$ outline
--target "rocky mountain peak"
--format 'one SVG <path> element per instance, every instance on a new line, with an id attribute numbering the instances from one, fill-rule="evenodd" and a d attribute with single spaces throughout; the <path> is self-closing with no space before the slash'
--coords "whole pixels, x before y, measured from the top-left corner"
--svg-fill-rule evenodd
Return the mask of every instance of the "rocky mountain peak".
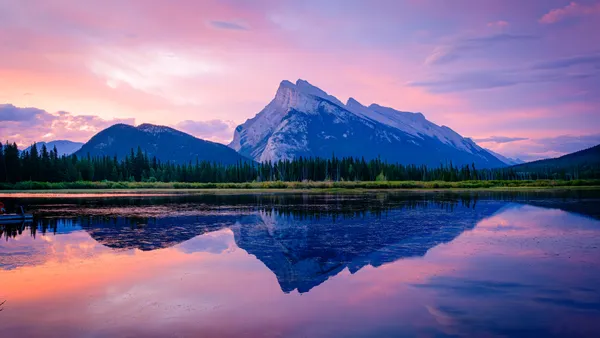
<path id="1" fill-rule="evenodd" d="M 305 80 L 299 79 L 294 83 L 286 80 L 281 82 L 275 97 L 263 110 L 236 129 L 230 146 L 242 154 L 258 161 L 288 159 L 299 156 L 328 157 L 333 153 L 339 156 L 355 156 L 369 158 L 381 157 L 387 160 L 411 164 L 437 165 L 451 160 L 455 163 L 468 163 L 477 162 L 482 167 L 500 166 L 502 163 L 479 147 L 448 128 L 441 127 L 427 120 L 423 114 L 399 111 L 376 104 L 365 106 L 353 98 L 349 98 L 346 104 Z"/>
<path id="2" fill-rule="evenodd" d="M 287 80 L 281 82 L 274 100 L 279 103 L 285 105 L 295 108 L 296 105 L 306 104 L 306 101 L 313 101 L 316 99 L 321 99 L 329 101 L 344 108 L 344 104 L 335 97 L 329 94 L 305 80 L 298 79 L 295 84 Z"/>
<path id="3" fill-rule="evenodd" d="M 363 109 L 367 108 L 367 107 L 363 105 L 355 99 L 352 97 L 350 97 L 347 102 L 345 106 L 351 109 L 354 108 L 358 108 Z"/>

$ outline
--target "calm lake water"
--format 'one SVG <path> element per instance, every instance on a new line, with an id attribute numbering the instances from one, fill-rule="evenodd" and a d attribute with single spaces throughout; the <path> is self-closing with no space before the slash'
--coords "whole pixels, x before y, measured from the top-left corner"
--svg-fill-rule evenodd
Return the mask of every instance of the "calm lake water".
<path id="1" fill-rule="evenodd" d="M 226 336 L 267 337 L 440 337 L 449 336 L 600 337 L 600 191 L 572 191 L 568 192 L 522 192 L 317 194 L 191 195 L 141 197 L 1 198 L 10 207 L 23 204 L 36 216 L 33 224 L 0 226 L 0 304 L 0 337 L 215 337 Z"/>

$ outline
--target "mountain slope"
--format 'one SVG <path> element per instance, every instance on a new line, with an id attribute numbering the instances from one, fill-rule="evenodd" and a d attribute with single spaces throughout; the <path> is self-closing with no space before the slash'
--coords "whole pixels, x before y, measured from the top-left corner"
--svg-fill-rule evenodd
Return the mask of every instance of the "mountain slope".
<path id="1" fill-rule="evenodd" d="M 501 161 L 507 165 L 516 165 L 525 163 L 524 161 L 518 158 L 514 158 L 516 159 L 506 157 L 498 153 L 492 151 L 488 149 L 484 149 Z"/>
<path id="2" fill-rule="evenodd" d="M 74 153 L 80 149 L 84 144 L 80 142 L 75 142 L 67 140 L 55 140 L 57 141 L 43 142 L 36 142 L 37 151 L 41 151 L 43 145 L 47 145 L 46 146 L 49 151 L 53 150 L 55 146 L 59 156 L 70 155 Z M 24 150 L 24 152 L 30 151 L 31 147 L 29 147 Z"/>
<path id="3" fill-rule="evenodd" d="M 75 153 L 78 156 L 87 156 L 88 152 L 92 156 L 116 156 L 121 159 L 129 155 L 132 149 L 137 150 L 138 146 L 150 156 L 156 156 L 158 160 L 182 164 L 197 161 L 208 161 L 226 164 L 233 164 L 240 160 L 247 161 L 249 160 L 226 146 L 221 144 L 203 140 L 177 130 L 168 127 L 145 124 L 135 127 L 123 124 L 118 124 L 105 129 L 94 136 Z"/>
<path id="4" fill-rule="evenodd" d="M 374 104 L 367 107 L 352 98 L 345 104 L 327 93 L 303 80 L 299 80 L 294 84 L 286 80 L 281 83 L 274 99 L 257 115 L 236 128 L 233 140 L 229 146 L 243 155 L 259 161 L 274 161 L 302 156 L 330 157 L 334 154 L 339 157 L 347 156 L 362 157 L 369 159 L 380 157 L 384 160 L 406 164 L 424 164 L 434 166 L 451 162 L 456 165 L 475 163 L 478 168 L 501 167 L 506 165 L 470 140 L 461 136 L 448 127 L 440 127 L 429 121 L 420 113 L 401 112 Z"/>
<path id="5" fill-rule="evenodd" d="M 513 166 L 511 168 L 518 172 L 549 172 L 570 171 L 574 168 L 576 168 L 580 175 L 587 171 L 596 172 L 595 176 L 600 177 L 600 145 L 596 145 L 596 146 L 583 150 L 562 156 L 557 158 L 540 160 Z"/>

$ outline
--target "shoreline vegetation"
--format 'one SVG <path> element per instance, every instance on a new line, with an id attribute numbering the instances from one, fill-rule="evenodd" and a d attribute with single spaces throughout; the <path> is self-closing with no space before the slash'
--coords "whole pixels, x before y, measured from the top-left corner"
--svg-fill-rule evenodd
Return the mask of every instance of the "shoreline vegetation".
<path id="1" fill-rule="evenodd" d="M 347 157 L 315 158 L 310 157 L 259 163 L 248 160 L 227 165 L 205 161 L 182 163 L 162 162 L 155 157 L 151 157 L 138 146 L 137 152 L 130 148 L 129 155 L 121 159 L 114 156 L 59 156 L 56 148 L 49 151 L 44 144 L 39 152 L 35 143 L 28 151 L 19 152 L 17 144 L 0 144 L 0 192 L 37 191 L 56 192 L 63 191 L 137 191 L 147 193 L 151 190 L 160 191 L 233 191 L 310 191 L 405 190 L 529 189 L 589 187 L 600 188 L 600 166 L 592 158 L 581 161 L 570 161 L 568 165 L 557 166 L 543 165 L 532 169 L 513 167 L 478 169 L 474 163 L 459 165 L 448 162 L 435 166 L 389 163 L 378 158 L 371 159 Z"/>
<path id="2" fill-rule="evenodd" d="M 600 188 L 600 179 L 589 179 L 587 180 L 492 180 L 482 181 L 476 180 L 449 182 L 445 181 L 319 181 L 305 181 L 301 182 L 277 181 L 237 183 L 191 183 L 173 182 L 169 183 L 161 182 L 120 182 L 104 181 L 96 182 L 86 181 L 64 182 L 42 182 L 26 181 L 14 183 L 0 183 L 0 192 L 36 191 L 93 190 L 222 190 L 263 190 L 267 191 L 282 190 L 324 190 L 328 191 L 341 190 L 435 190 L 458 189 L 499 189 L 528 188 Z"/>

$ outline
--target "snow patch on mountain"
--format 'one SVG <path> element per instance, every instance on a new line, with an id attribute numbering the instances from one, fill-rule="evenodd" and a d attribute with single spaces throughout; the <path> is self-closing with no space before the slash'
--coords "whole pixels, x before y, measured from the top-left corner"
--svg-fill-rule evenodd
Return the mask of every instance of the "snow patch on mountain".
<path id="1" fill-rule="evenodd" d="M 349 98 L 346 106 L 348 110 L 365 118 L 373 120 L 398 129 L 410 135 L 421 139 L 425 136 L 439 139 L 442 142 L 458 149 L 471 153 L 473 153 L 473 148 L 478 151 L 482 149 L 471 141 L 468 141 L 451 129 L 445 126 L 439 126 L 427 120 L 422 113 L 417 113 L 398 111 L 392 108 L 381 106 L 377 104 L 372 104 L 368 107 L 363 105 L 353 98 Z"/>
<path id="2" fill-rule="evenodd" d="M 149 124 L 150 123 L 145 123 L 136 127 L 136 129 L 157 136 L 155 135 L 166 134 L 183 134 L 182 132 L 172 128 L 166 126 Z"/>

